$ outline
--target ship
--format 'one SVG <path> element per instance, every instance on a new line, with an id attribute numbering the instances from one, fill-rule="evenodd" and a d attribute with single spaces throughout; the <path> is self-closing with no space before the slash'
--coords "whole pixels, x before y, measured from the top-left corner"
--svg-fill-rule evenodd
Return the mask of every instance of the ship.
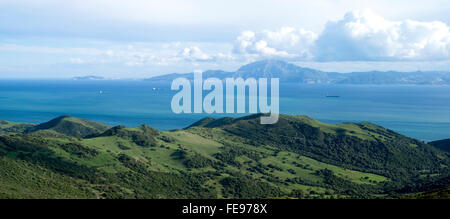
<path id="1" fill-rule="evenodd" d="M 337 95 L 329 95 L 327 92 L 326 97 L 335 98 L 341 97 Z"/>

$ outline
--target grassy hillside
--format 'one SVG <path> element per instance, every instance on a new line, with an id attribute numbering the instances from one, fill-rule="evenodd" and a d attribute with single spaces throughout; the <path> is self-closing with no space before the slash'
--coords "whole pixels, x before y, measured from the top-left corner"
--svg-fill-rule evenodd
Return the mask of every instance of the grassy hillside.
<path id="1" fill-rule="evenodd" d="M 34 125 L 31 124 L 21 123 L 12 122 L 0 120 L 0 134 L 13 133 L 21 133 L 30 128 L 34 126 Z"/>
<path id="2" fill-rule="evenodd" d="M 30 127 L 24 131 L 27 133 L 43 132 L 52 133 L 57 133 L 75 137 L 84 137 L 103 132 L 109 128 L 109 126 L 99 123 L 79 118 L 72 117 L 68 116 L 61 116 L 45 123 Z"/>
<path id="3" fill-rule="evenodd" d="M 438 150 L 420 141 L 403 136 L 392 131 L 369 123 L 362 123 L 358 124 L 346 123 L 337 125 L 325 124 L 304 116 L 286 116 L 282 115 L 277 123 L 273 125 L 260 125 L 259 114 L 235 119 L 227 118 L 212 120 L 197 127 L 214 128 L 222 130 L 231 135 L 240 137 L 243 141 L 255 146 L 264 145 L 269 145 L 281 151 L 286 151 L 310 157 L 320 161 L 360 171 L 366 171 L 386 176 L 397 181 L 404 181 L 414 176 L 419 172 L 431 174 L 447 170 L 448 157 Z M 190 129 L 196 127 L 191 125 Z"/>
<path id="4" fill-rule="evenodd" d="M 435 190 L 433 191 L 417 193 L 418 194 L 412 194 L 404 197 L 402 198 L 411 199 L 450 199 L 450 187 L 447 187 L 447 188 Z"/>
<path id="5" fill-rule="evenodd" d="M 434 146 L 439 149 L 450 153 L 450 139 L 443 139 L 445 140 L 441 140 L 430 142 L 429 143 L 429 144 Z"/>
<path id="6" fill-rule="evenodd" d="M 448 175 L 449 158 L 447 154 L 419 141 L 369 123 L 347 123 L 336 125 L 323 123 L 304 116 L 282 116 L 276 125 L 259 125 L 259 114 L 240 118 L 204 119 L 183 130 L 159 131 L 145 125 L 132 128 L 121 126 L 111 127 L 82 119 L 64 116 L 39 125 L 27 125 L 26 129 L 4 132 L 0 136 L 0 197 L 5 198 L 268 198 L 281 197 L 304 198 L 352 198 L 397 197 L 402 194 L 422 191 L 420 185 L 437 182 L 438 188 L 445 186 L 441 179 Z M 2 125 L 2 129 L 14 125 L 7 123 Z"/>

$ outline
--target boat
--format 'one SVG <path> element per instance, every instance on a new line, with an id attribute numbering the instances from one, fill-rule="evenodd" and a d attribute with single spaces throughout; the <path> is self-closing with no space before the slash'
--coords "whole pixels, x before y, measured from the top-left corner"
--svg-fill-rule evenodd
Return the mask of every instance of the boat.
<path id="1" fill-rule="evenodd" d="M 341 97 L 337 95 L 329 95 L 327 92 L 326 97 L 335 98 Z"/>

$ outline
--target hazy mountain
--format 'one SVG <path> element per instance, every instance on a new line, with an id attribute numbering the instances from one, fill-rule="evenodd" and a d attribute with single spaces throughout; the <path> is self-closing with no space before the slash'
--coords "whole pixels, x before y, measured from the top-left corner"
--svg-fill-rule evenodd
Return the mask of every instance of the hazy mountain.
<path id="1" fill-rule="evenodd" d="M 245 79 L 250 77 L 257 78 L 265 77 L 269 78 L 273 77 L 280 78 L 280 82 L 287 82 L 307 84 L 391 84 L 404 84 L 427 85 L 441 85 L 450 84 L 450 72 L 440 72 L 436 71 L 422 72 L 400 72 L 392 71 L 382 72 L 378 71 L 345 73 L 325 72 L 309 68 L 305 68 L 279 60 L 265 60 L 255 62 L 242 66 L 235 72 L 227 72 L 219 70 L 209 71 L 204 72 L 203 78 L 215 77 L 222 79 L 229 77 L 241 77 Z M 145 80 L 158 81 L 171 81 L 178 77 L 184 77 L 192 80 L 194 74 L 190 73 L 183 74 L 171 74 L 150 78 Z"/>
<path id="2" fill-rule="evenodd" d="M 154 77 L 144 80 L 161 82 L 171 81 L 177 78 L 182 77 L 186 78 L 189 80 L 193 80 L 193 74 L 192 72 L 190 73 L 176 73 L 159 76 Z M 229 77 L 233 77 L 234 73 L 232 72 L 228 72 L 220 70 L 209 70 L 202 73 L 202 75 L 203 79 L 210 78 L 216 78 L 223 79 Z"/>
<path id="3" fill-rule="evenodd" d="M 105 80 L 105 78 L 101 76 L 96 76 L 91 75 L 87 76 L 81 76 L 73 77 L 73 80 Z"/>
<path id="4" fill-rule="evenodd" d="M 420 72 L 422 71 L 414 72 L 397 72 L 393 71 L 385 72 L 374 71 L 370 72 L 364 72 L 350 73 L 345 75 L 346 77 L 341 80 L 337 81 L 337 83 L 342 84 L 404 84 L 427 85 L 441 85 L 450 84 L 450 72 Z"/>
<path id="5" fill-rule="evenodd" d="M 309 84 L 324 83 L 332 83 L 342 78 L 342 74 L 336 73 L 331 73 L 323 72 L 318 70 L 307 68 L 303 68 L 296 65 L 277 60 L 265 60 L 251 63 L 243 66 L 237 70 L 233 76 L 235 77 L 250 78 L 248 77 L 259 78 L 263 77 L 266 78 L 280 78 L 280 82 L 286 82 L 305 83 Z"/>

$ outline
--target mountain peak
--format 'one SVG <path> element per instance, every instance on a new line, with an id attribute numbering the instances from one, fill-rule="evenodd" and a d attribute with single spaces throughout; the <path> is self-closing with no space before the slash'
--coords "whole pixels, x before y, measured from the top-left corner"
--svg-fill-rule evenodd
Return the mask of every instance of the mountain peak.
<path id="1" fill-rule="evenodd" d="M 291 65 L 297 67 L 299 67 L 281 60 L 271 59 L 265 59 L 267 60 L 262 60 L 249 63 L 240 67 L 238 70 L 238 71 L 245 70 L 250 68 L 261 67 L 272 67 L 270 66 L 279 67 L 286 67 Z"/>
<path id="2" fill-rule="evenodd" d="M 281 82 L 287 82 L 310 83 L 331 83 L 334 79 L 334 75 L 329 74 L 318 70 L 308 68 L 304 68 L 284 61 L 278 60 L 273 60 L 269 59 L 250 63 L 239 68 L 235 73 L 234 77 L 250 78 L 279 78 Z"/>
<path id="3" fill-rule="evenodd" d="M 262 61 L 258 61 L 250 63 L 239 68 L 236 72 L 236 76 L 245 78 L 252 77 L 258 78 L 261 77 L 270 77 L 277 76 L 283 73 L 286 73 L 295 69 L 301 69 L 301 67 L 292 64 L 279 60 L 260 60 Z"/>

